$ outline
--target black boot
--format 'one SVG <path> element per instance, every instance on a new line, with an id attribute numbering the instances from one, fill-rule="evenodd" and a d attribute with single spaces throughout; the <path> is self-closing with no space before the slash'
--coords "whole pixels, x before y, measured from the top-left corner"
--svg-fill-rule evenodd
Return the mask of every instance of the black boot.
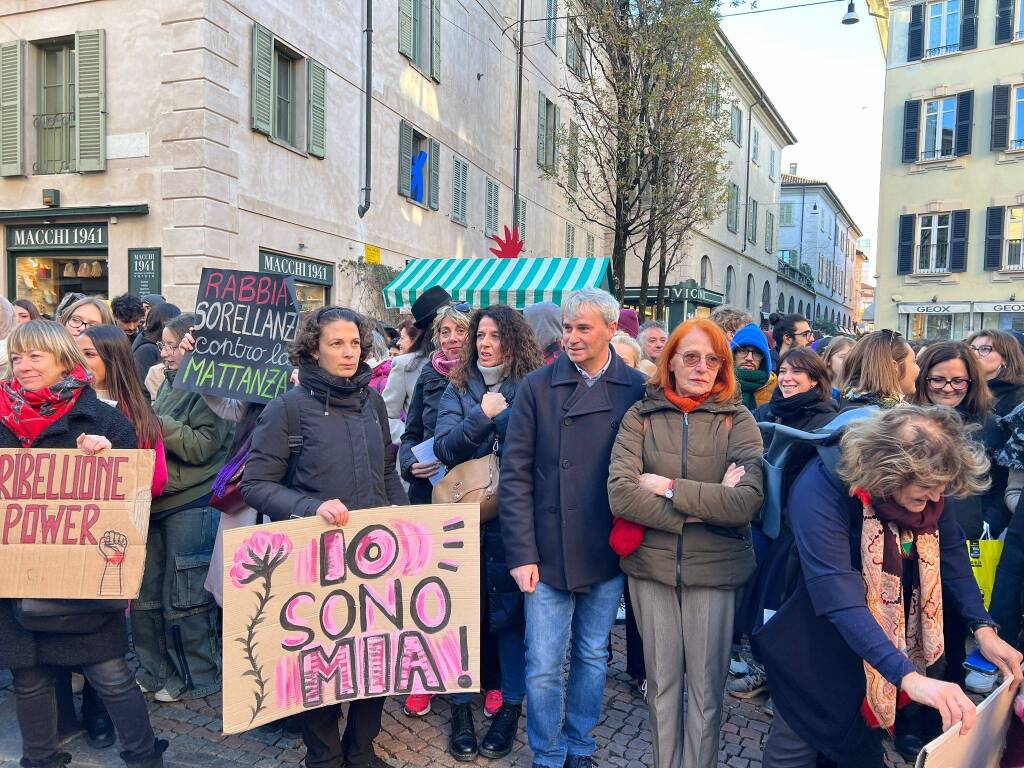
<path id="1" fill-rule="evenodd" d="M 21 768 L 62 768 L 70 762 L 72 758 L 71 754 L 66 752 L 56 752 L 52 757 L 42 760 L 35 760 L 23 757 L 20 761 Z"/>
<path id="2" fill-rule="evenodd" d="M 452 709 L 451 728 L 449 743 L 449 752 L 457 761 L 472 761 L 478 755 L 478 745 L 475 730 L 475 726 L 471 703 L 453 705 Z"/>
<path id="3" fill-rule="evenodd" d="M 100 749 L 108 747 L 114 744 L 115 740 L 115 731 L 114 726 L 108 714 L 104 712 L 98 715 L 88 719 L 84 723 L 87 733 L 87 738 L 89 745 L 95 749 Z"/>
<path id="4" fill-rule="evenodd" d="M 148 753 L 140 755 L 134 756 L 124 751 L 120 752 L 120 756 L 127 768 L 163 768 L 164 764 L 163 759 L 163 754 L 169 746 L 169 742 L 162 739 L 155 739 L 152 749 Z"/>
<path id="5" fill-rule="evenodd" d="M 491 759 L 504 757 L 511 751 L 518 729 L 521 712 L 521 704 L 505 703 L 496 714 L 486 735 L 481 743 L 479 752 L 483 756 Z"/>

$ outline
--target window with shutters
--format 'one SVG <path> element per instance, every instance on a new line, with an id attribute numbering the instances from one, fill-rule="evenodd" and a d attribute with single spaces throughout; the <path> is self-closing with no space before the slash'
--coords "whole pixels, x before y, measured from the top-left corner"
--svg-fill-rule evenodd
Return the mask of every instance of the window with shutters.
<path id="1" fill-rule="evenodd" d="M 751 243 L 756 243 L 757 238 L 758 220 L 758 204 L 756 200 L 748 197 L 747 224 L 747 240 Z"/>
<path id="2" fill-rule="evenodd" d="M 499 183 L 487 177 L 485 185 L 486 190 L 485 211 L 485 235 L 488 237 L 498 232 L 499 226 L 499 220 L 500 188 Z"/>
<path id="3" fill-rule="evenodd" d="M 738 208 L 739 186 L 730 182 L 728 194 L 727 215 L 727 227 L 730 231 L 734 232 L 738 231 Z"/>
<path id="4" fill-rule="evenodd" d="M 38 68 L 38 114 L 34 115 L 33 122 L 36 132 L 36 159 L 33 165 L 33 173 L 46 174 L 73 172 L 77 170 L 75 133 L 76 129 L 75 110 L 75 50 L 73 40 L 59 44 L 46 46 L 39 49 Z"/>
<path id="5" fill-rule="evenodd" d="M 1022 239 L 1024 239 L 1024 206 L 1014 206 L 1006 208 L 1006 224 L 1004 229 L 1006 236 L 1004 246 L 1004 269 L 1011 270 L 1024 270 L 1024 258 L 1022 258 Z"/>
<path id="6" fill-rule="evenodd" d="M 1015 9 L 1017 17 L 1014 36 L 1016 40 L 1024 40 L 1024 3 L 1019 0 L 1015 4 Z"/>
<path id="7" fill-rule="evenodd" d="M 765 237 L 765 251 L 770 254 L 774 251 L 774 241 L 775 217 L 771 211 L 766 212 Z"/>
<path id="8" fill-rule="evenodd" d="M 440 59 L 441 25 L 440 0 L 399 0 L 399 52 L 403 55 L 420 71 L 440 83 Z"/>
<path id="9" fill-rule="evenodd" d="M 296 135 L 296 115 L 297 109 L 296 86 L 296 73 L 298 62 L 286 51 L 280 47 L 275 47 L 273 76 L 274 88 L 274 108 L 272 126 L 272 137 L 291 146 L 297 146 Z"/>
<path id="10" fill-rule="evenodd" d="M 777 156 L 777 150 L 773 147 L 769 147 L 769 179 L 772 181 L 776 181 L 778 154 Z"/>
<path id="11" fill-rule="evenodd" d="M 794 224 L 795 203 L 789 202 L 784 202 L 780 204 L 779 222 L 779 226 L 793 226 Z"/>
<path id="12" fill-rule="evenodd" d="M 575 256 L 575 226 L 567 222 L 565 230 L 565 252 L 564 254 L 566 258 L 571 258 Z"/>
<path id="13" fill-rule="evenodd" d="M 1024 150 L 1024 85 L 1019 85 L 1012 88 L 1013 94 L 1011 108 L 1012 122 L 1009 146 L 1009 150 Z M 1021 5 L 1024 6 L 1024 0 L 1022 0 Z"/>
<path id="14" fill-rule="evenodd" d="M 557 142 L 560 118 L 558 107 L 543 94 L 539 92 L 538 97 L 538 165 L 550 172 L 555 172 L 558 154 Z"/>
<path id="15" fill-rule="evenodd" d="M 413 202 L 433 210 L 438 210 L 439 188 L 440 146 L 438 142 L 417 130 L 409 123 L 403 120 L 400 124 L 399 147 L 399 194 Z"/>
<path id="16" fill-rule="evenodd" d="M 926 42 L 924 54 L 926 58 L 958 52 L 960 48 L 961 10 L 961 0 L 940 0 L 927 5 L 925 38 Z"/>
<path id="17" fill-rule="evenodd" d="M 527 233 L 527 202 L 524 198 L 520 197 L 519 202 L 517 220 L 517 224 L 519 239 L 525 242 Z"/>
<path id="18" fill-rule="evenodd" d="M 945 159 L 954 156 L 957 109 L 957 100 L 956 96 L 952 96 L 925 101 L 925 115 L 922 141 L 921 160 Z"/>
<path id="19" fill-rule="evenodd" d="M 587 232 L 586 237 L 586 256 L 589 258 L 594 258 L 596 254 L 596 239 L 593 233 Z"/>
<path id="20" fill-rule="evenodd" d="M 760 131 L 757 127 L 753 128 L 752 145 L 752 160 L 755 164 L 759 164 L 760 158 Z"/>
<path id="21" fill-rule="evenodd" d="M 558 0 L 547 0 L 547 15 L 545 29 L 545 40 L 549 47 L 554 51 L 557 35 Z"/>
<path id="22" fill-rule="evenodd" d="M 570 18 L 567 22 L 566 47 L 566 61 L 567 67 L 577 78 L 582 79 L 587 76 L 585 39 L 579 23 L 574 19 Z"/>
<path id="23" fill-rule="evenodd" d="M 741 109 L 738 104 L 733 104 L 731 109 L 730 126 L 730 130 L 732 139 L 738 146 L 742 146 L 743 134 L 743 114 Z"/>
<path id="24" fill-rule="evenodd" d="M 467 225 L 468 176 L 469 164 L 456 156 L 453 160 L 452 185 L 452 203 L 451 220 L 462 225 Z"/>
<path id="25" fill-rule="evenodd" d="M 919 219 L 916 266 L 915 273 L 922 274 L 945 273 L 950 271 L 949 253 L 950 239 L 950 213 L 920 215 Z"/>

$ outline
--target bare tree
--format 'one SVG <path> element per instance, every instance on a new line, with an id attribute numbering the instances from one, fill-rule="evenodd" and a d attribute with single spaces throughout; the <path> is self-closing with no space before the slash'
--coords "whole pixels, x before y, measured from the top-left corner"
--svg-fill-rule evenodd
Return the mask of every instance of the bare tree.
<path id="1" fill-rule="evenodd" d="M 561 93 L 571 112 L 562 143 L 569 148 L 549 169 L 572 205 L 589 221 L 613 233 L 612 266 L 614 289 L 621 299 L 624 291 L 627 259 L 640 258 L 642 306 L 646 303 L 652 270 L 659 269 L 659 284 L 663 293 L 666 261 L 677 255 L 688 230 L 713 218 L 721 208 L 723 187 L 722 142 L 728 129 L 718 107 L 723 78 L 718 63 L 716 3 L 705 0 L 574 0 L 569 6 L 568 59 L 573 75 L 569 75 Z"/>

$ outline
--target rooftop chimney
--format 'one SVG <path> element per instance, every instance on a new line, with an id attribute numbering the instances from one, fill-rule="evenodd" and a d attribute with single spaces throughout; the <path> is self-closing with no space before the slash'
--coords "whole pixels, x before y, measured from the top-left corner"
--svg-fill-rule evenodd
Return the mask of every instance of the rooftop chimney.
<path id="1" fill-rule="evenodd" d="M 790 163 L 789 166 L 789 174 L 794 176 L 797 175 L 797 171 L 798 167 L 797 163 Z"/>

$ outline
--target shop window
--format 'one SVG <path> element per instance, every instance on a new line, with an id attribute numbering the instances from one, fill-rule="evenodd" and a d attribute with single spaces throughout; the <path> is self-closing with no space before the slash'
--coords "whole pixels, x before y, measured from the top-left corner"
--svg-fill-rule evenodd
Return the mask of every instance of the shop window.
<path id="1" fill-rule="evenodd" d="M 40 255 L 19 255 L 14 260 L 15 283 L 14 298 L 31 300 L 44 315 L 53 316 L 61 300 L 66 294 L 74 292 L 90 295 L 107 295 L 109 290 L 107 262 L 104 254 L 97 254 L 53 257 Z"/>

